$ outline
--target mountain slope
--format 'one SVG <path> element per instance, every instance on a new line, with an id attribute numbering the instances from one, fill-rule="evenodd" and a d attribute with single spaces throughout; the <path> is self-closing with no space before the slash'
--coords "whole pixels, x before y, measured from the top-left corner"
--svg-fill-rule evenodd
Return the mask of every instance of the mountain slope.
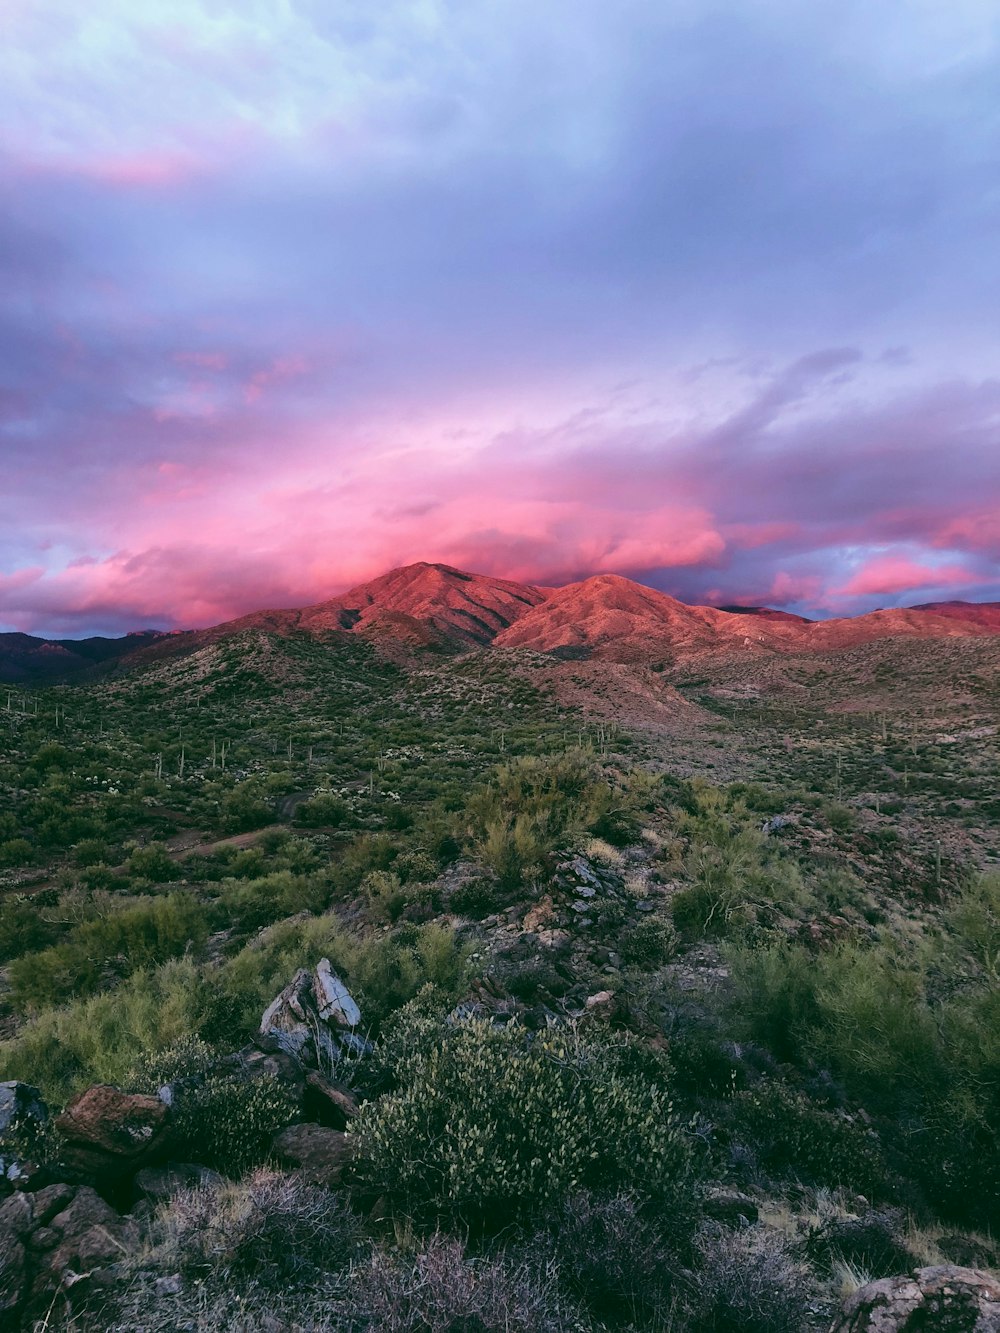
<path id="1" fill-rule="evenodd" d="M 22 634 L 0 635 L 0 680 L 25 683 L 73 679 L 104 664 L 127 668 L 186 654 L 251 630 L 272 635 L 360 636 L 374 643 L 384 655 L 424 648 L 459 651 L 492 646 L 659 666 L 706 655 L 754 652 L 834 652 L 881 639 L 1000 635 L 1000 603 L 945 602 L 877 611 L 859 617 L 814 621 L 766 607 L 710 607 L 690 605 L 619 575 L 599 575 L 554 590 L 466 572 L 447 565 L 421 562 L 392 570 L 339 596 L 301 609 L 262 610 L 203 630 L 166 634 L 147 632 L 119 639 L 45 640 Z"/>
<path id="2" fill-rule="evenodd" d="M 394 570 L 337 598 L 298 612 L 297 628 L 308 630 L 345 629 L 374 638 L 408 636 L 418 641 L 435 639 L 457 645 L 485 645 L 545 599 L 548 590 L 482 575 L 471 574 L 446 565 L 421 562 Z"/>

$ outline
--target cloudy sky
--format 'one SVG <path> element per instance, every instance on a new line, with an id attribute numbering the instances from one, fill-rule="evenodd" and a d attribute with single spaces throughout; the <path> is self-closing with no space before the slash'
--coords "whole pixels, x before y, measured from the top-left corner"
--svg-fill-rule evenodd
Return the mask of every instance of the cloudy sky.
<path id="1" fill-rule="evenodd" d="M 765 602 L 824 616 L 945 597 L 1000 598 L 1000 16 L 991 0 L 233 0 L 4 0 L 0 24 L 0 628 L 75 634 L 206 624 L 249 609 L 317 601 L 390 567 L 421 558 L 548 584 L 615 570 L 692 601 Z"/>

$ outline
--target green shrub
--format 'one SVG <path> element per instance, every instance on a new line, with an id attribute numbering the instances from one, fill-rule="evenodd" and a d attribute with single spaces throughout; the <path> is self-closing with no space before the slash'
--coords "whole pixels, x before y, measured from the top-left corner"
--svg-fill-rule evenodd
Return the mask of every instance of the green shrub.
<path id="1" fill-rule="evenodd" d="M 294 820 L 296 824 L 312 828 L 323 827 L 340 828 L 348 823 L 350 816 L 350 808 L 342 798 L 331 793 L 317 793 L 314 797 L 298 805 L 295 811 Z"/>
<path id="2" fill-rule="evenodd" d="M 37 1008 L 72 996 L 90 994 L 102 984 L 107 974 L 126 976 L 178 956 L 191 946 L 199 946 L 207 937 L 207 915 L 199 903 L 189 893 L 176 893 L 112 912 L 74 927 L 61 942 L 40 952 L 23 955 L 10 965 L 10 982 L 13 1001 L 20 1009 Z"/>
<path id="3" fill-rule="evenodd" d="M 151 843 L 143 847 L 137 848 L 131 853 L 126 862 L 126 870 L 133 878 L 147 880 L 155 884 L 166 883 L 180 878 L 183 872 L 179 864 L 172 859 L 164 846 L 158 843 Z"/>
<path id="4" fill-rule="evenodd" d="M 633 1188 L 645 1194 L 672 1199 L 677 1207 L 690 1188 L 691 1153 L 672 1112 L 668 1089 L 669 1066 L 622 1037 L 584 1038 L 572 1028 L 549 1030 L 533 1039 L 516 1024 L 500 1029 L 483 1020 L 471 1019 L 453 1024 L 429 1049 L 415 1049 L 396 1064 L 397 1089 L 363 1108 L 355 1129 L 363 1156 L 361 1170 L 369 1184 L 412 1215 L 490 1225 L 543 1210 L 578 1189 Z"/>
<path id="5" fill-rule="evenodd" d="M 223 881 L 214 905 L 215 916 L 225 925 L 232 925 L 243 931 L 251 931 L 300 912 L 317 912 L 325 906 L 328 890 L 319 877 L 296 875 L 286 869 L 244 881 L 233 879 Z"/>
<path id="6" fill-rule="evenodd" d="M 220 822 L 223 829 L 232 833 L 254 830 L 268 824 L 274 817 L 273 807 L 264 797 L 260 783 L 251 778 L 238 784 L 223 796 L 220 805 Z"/>
<path id="7" fill-rule="evenodd" d="M 24 896 L 18 895 L 0 900 L 0 961 L 6 961 L 28 952 L 42 950 L 56 938 L 59 930 L 43 917 L 36 902 Z"/>
<path id="8" fill-rule="evenodd" d="M 268 1159 L 274 1134 L 295 1119 L 300 1109 L 295 1091 L 269 1074 L 251 1078 L 210 1074 L 203 1081 L 179 1095 L 172 1114 L 172 1150 L 179 1160 L 200 1162 L 230 1176 L 237 1177 Z"/>
<path id="9" fill-rule="evenodd" d="M 617 950 L 623 962 L 628 965 L 642 968 L 655 969 L 667 963 L 677 950 L 677 933 L 670 921 L 658 915 L 648 915 L 639 920 L 622 932 L 618 939 Z"/>
<path id="10" fill-rule="evenodd" d="M 14 838 L 0 842 L 0 868 L 11 868 L 25 866 L 33 859 L 34 850 L 30 842 L 23 838 Z"/>
<path id="11" fill-rule="evenodd" d="M 0 1042 L 0 1079 L 18 1079 L 37 1084 L 48 1101 L 61 1104 L 84 1086 L 98 1081 L 122 1085 L 142 1054 L 171 1046 L 210 1022 L 220 1003 L 218 993 L 191 959 L 181 957 L 151 972 L 136 973 L 114 990 L 40 1013 L 26 1022 L 16 1037 Z"/>
<path id="12" fill-rule="evenodd" d="M 812 1184 L 830 1186 L 845 1185 L 866 1194 L 886 1192 L 888 1172 L 878 1139 L 858 1122 L 824 1109 L 804 1095 L 779 1082 L 765 1082 L 736 1095 L 731 1103 L 733 1134 L 754 1148 L 763 1167 L 780 1175 L 791 1175 Z"/>

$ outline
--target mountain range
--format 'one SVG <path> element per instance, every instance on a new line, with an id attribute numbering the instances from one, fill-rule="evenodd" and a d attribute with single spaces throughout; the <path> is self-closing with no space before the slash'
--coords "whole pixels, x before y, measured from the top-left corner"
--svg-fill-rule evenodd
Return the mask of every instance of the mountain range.
<path id="1" fill-rule="evenodd" d="M 670 664 L 707 654 L 835 651 L 879 639 L 1000 635 L 1000 603 L 937 602 L 818 622 L 767 607 L 689 605 L 622 576 L 603 574 L 553 589 L 462 571 L 447 565 L 420 562 L 394 570 L 333 599 L 300 609 L 262 610 L 207 629 L 166 633 L 144 631 L 119 638 L 45 639 L 19 633 L 0 634 L 0 680 L 26 684 L 73 679 L 185 653 L 251 629 L 275 634 L 360 635 L 386 652 L 459 651 L 489 647 L 519 649 L 576 658 L 594 657 L 622 663 Z"/>

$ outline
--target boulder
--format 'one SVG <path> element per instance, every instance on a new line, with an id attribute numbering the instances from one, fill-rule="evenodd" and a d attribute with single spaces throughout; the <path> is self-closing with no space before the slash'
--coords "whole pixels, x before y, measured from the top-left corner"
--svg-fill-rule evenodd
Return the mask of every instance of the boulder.
<path id="1" fill-rule="evenodd" d="M 119 1261 L 137 1235 L 134 1224 L 121 1217 L 92 1188 L 55 1184 L 33 1193 L 17 1192 L 0 1204 L 0 1311 L 14 1311 L 37 1299 L 47 1300 L 50 1293 L 62 1285 L 68 1288 Z"/>
<path id="2" fill-rule="evenodd" d="M 0 1082 L 0 1136 L 28 1121 L 40 1126 L 48 1122 L 48 1109 L 37 1088 L 20 1081 Z"/>
<path id="3" fill-rule="evenodd" d="M 1000 1281 L 980 1271 L 951 1265 L 919 1268 L 909 1275 L 881 1279 L 861 1287 L 848 1298 L 830 1333 L 919 1333 L 932 1329 L 945 1333 L 1000 1333 Z"/>
<path id="4" fill-rule="evenodd" d="M 322 959 L 313 970 L 300 969 L 263 1014 L 259 1035 L 307 1067 L 321 1069 L 334 1067 L 344 1053 L 363 1053 L 368 1043 L 353 1030 L 361 1023 L 360 1011 L 343 982 L 333 973 L 328 959 Z"/>
<path id="5" fill-rule="evenodd" d="M 185 1188 L 221 1186 L 224 1178 L 212 1169 L 200 1164 L 171 1162 L 162 1166 L 144 1167 L 137 1172 L 132 1183 L 138 1195 L 155 1202 L 163 1201 Z"/>
<path id="6" fill-rule="evenodd" d="M 332 1080 L 318 1071 L 309 1071 L 306 1076 L 306 1089 L 304 1103 L 306 1114 L 324 1124 L 340 1130 L 346 1129 L 349 1122 L 358 1114 L 359 1106 L 356 1096 L 350 1089 Z"/>
<path id="7" fill-rule="evenodd" d="M 1 1188 L 23 1187 L 43 1170 L 35 1158 L 32 1146 L 38 1133 L 49 1121 L 48 1109 L 38 1090 L 30 1085 L 15 1081 L 0 1082 L 0 1179 Z M 17 1142 L 4 1138 L 17 1132 Z"/>
<path id="8" fill-rule="evenodd" d="M 280 1131 L 273 1140 L 274 1151 L 281 1161 L 296 1168 L 303 1179 L 311 1183 L 332 1187 L 339 1183 L 353 1150 L 353 1144 L 343 1132 L 329 1127 L 313 1124 L 294 1124 Z"/>
<path id="9" fill-rule="evenodd" d="M 165 1102 L 155 1096 L 125 1093 L 110 1085 L 94 1085 L 74 1098 L 55 1122 L 66 1142 L 65 1158 L 71 1165 L 97 1176 L 115 1177 L 133 1171 L 150 1160 L 163 1145 L 167 1137 L 170 1111 Z"/>

